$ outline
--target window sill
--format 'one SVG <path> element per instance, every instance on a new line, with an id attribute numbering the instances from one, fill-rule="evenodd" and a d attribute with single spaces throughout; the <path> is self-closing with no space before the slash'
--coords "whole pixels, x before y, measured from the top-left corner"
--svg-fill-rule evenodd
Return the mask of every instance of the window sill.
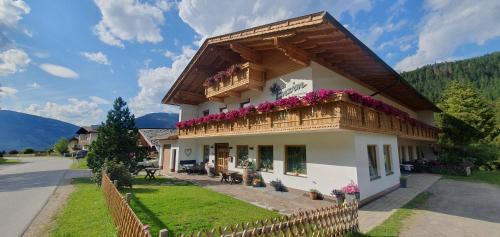
<path id="1" fill-rule="evenodd" d="M 305 174 L 297 174 L 289 172 L 285 172 L 285 175 L 289 176 L 300 177 L 307 178 L 307 175 Z"/>
<path id="2" fill-rule="evenodd" d="M 389 176 L 394 174 L 395 173 L 391 171 L 391 172 L 386 173 L 386 176 Z"/>
<path id="3" fill-rule="evenodd" d="M 274 173 L 274 171 L 272 170 L 264 170 L 260 169 L 257 171 L 265 173 Z"/>
<path id="4" fill-rule="evenodd" d="M 373 181 L 381 178 L 381 176 L 378 176 L 374 177 L 370 177 L 370 181 Z"/>

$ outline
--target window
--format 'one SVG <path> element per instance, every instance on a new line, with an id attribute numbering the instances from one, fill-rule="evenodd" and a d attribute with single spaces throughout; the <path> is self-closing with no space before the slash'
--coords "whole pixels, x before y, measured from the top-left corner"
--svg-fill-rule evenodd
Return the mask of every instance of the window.
<path id="1" fill-rule="evenodd" d="M 209 145 L 204 145 L 203 148 L 203 160 L 204 162 L 208 162 L 209 160 L 209 155 L 210 149 Z"/>
<path id="2" fill-rule="evenodd" d="M 391 153 L 391 145 L 385 145 L 384 144 L 383 149 L 385 164 L 385 169 L 386 175 L 390 175 L 393 174 L 392 162 Z"/>
<path id="3" fill-rule="evenodd" d="M 257 168 L 261 170 L 268 171 L 270 170 L 271 172 L 273 169 L 273 146 L 258 146 L 258 155 Z"/>
<path id="4" fill-rule="evenodd" d="M 304 175 L 307 174 L 306 159 L 306 147 L 304 146 L 285 146 L 285 171 L 287 174 L 289 173 L 297 175 L 300 174 Z"/>
<path id="5" fill-rule="evenodd" d="M 237 167 L 241 167 L 245 165 L 246 162 L 248 162 L 248 146 L 246 145 L 237 145 L 236 148 L 236 165 Z"/>
<path id="6" fill-rule="evenodd" d="M 369 165 L 369 170 L 370 178 L 371 180 L 375 179 L 379 177 L 379 173 L 377 159 L 377 150 L 375 145 L 369 145 L 367 146 Z"/>
<path id="7" fill-rule="evenodd" d="M 228 111 L 227 106 L 221 108 L 220 107 L 219 112 L 222 112 L 227 113 Z"/>
<path id="8" fill-rule="evenodd" d="M 205 110 L 201 113 L 203 113 L 203 116 L 205 116 L 209 115 L 209 110 L 207 110 L 209 109 Z"/>
<path id="9" fill-rule="evenodd" d="M 413 147 L 412 146 L 408 146 L 408 155 L 409 161 L 413 161 L 414 159 Z"/>
<path id="10" fill-rule="evenodd" d="M 250 99 L 249 99 L 245 101 L 240 103 L 240 108 L 244 108 L 248 106 L 249 104 L 250 106 Z"/>

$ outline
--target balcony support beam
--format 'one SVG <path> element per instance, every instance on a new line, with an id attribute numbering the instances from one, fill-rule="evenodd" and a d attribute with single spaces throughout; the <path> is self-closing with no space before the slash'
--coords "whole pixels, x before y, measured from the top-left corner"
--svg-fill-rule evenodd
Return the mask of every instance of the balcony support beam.
<path id="1" fill-rule="evenodd" d="M 311 58 L 310 57 L 308 53 L 301 49 L 287 42 L 286 41 L 286 40 L 282 38 L 277 37 L 275 38 L 274 39 L 274 45 L 277 49 L 281 51 L 293 61 L 303 66 L 308 66 L 310 63 Z"/>
<path id="2" fill-rule="evenodd" d="M 261 54 L 257 52 L 257 51 L 250 48 L 244 46 L 240 44 L 235 43 L 231 43 L 230 46 L 231 50 L 232 50 L 237 53 L 244 59 L 251 62 L 256 63 L 260 63 L 262 59 L 262 58 Z"/>

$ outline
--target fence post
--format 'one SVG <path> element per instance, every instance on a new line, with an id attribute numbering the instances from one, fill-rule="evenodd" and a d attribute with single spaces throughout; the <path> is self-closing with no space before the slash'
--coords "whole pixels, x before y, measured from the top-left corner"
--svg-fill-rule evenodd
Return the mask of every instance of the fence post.
<path id="1" fill-rule="evenodd" d="M 113 183 L 115 187 L 118 187 L 118 180 L 113 180 Z"/>
<path id="2" fill-rule="evenodd" d="M 131 193 L 126 193 L 125 195 L 125 199 L 128 205 L 129 204 L 130 204 L 131 197 Z"/>
<path id="3" fill-rule="evenodd" d="M 168 237 L 169 235 L 169 233 L 167 229 L 163 229 L 159 231 L 159 237 Z"/>

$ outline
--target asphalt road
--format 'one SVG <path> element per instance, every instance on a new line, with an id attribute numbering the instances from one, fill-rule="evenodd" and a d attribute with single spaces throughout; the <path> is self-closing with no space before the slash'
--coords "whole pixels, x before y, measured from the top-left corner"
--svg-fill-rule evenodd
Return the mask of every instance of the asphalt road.
<path id="1" fill-rule="evenodd" d="M 7 165 L 0 165 L 0 236 L 11 237 L 21 236 L 28 227 L 37 214 L 43 207 L 53 192 L 68 169 L 72 161 L 69 159 L 57 157 L 39 158 L 21 158 L 23 164 Z"/>

